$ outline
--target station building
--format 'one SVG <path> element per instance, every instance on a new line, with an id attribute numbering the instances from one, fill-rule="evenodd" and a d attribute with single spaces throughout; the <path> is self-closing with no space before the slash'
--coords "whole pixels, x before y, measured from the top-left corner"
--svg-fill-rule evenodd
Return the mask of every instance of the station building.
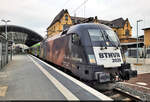
<path id="1" fill-rule="evenodd" d="M 56 14 L 56 16 L 50 25 L 47 29 L 48 37 L 50 37 L 61 32 L 65 29 L 71 26 L 72 25 L 72 21 L 70 16 L 68 12 L 68 11 L 63 9 L 57 16 Z"/>
<path id="2" fill-rule="evenodd" d="M 142 57 L 146 58 L 150 58 L 150 27 L 142 29 L 143 31 L 144 29 L 144 35 L 139 36 L 138 39 L 138 53 L 139 57 L 144 58 Z M 128 49 L 128 56 L 131 57 L 136 57 L 137 55 L 136 56 L 137 50 L 137 42 L 134 42 L 130 43 L 121 43 L 121 46 L 127 49 Z"/>
<path id="3" fill-rule="evenodd" d="M 136 39 L 131 37 L 132 35 L 132 26 L 131 26 L 129 21 L 128 18 L 124 20 L 123 18 L 119 18 L 111 21 L 104 20 L 100 20 L 96 17 L 98 16 L 86 18 L 80 17 L 70 16 L 70 15 L 67 9 L 64 9 L 60 11 L 56 16 L 50 25 L 47 29 L 48 35 L 48 37 L 50 37 L 61 32 L 65 29 L 68 28 L 73 25 L 81 23 L 88 23 L 92 22 L 95 23 L 99 23 L 107 25 L 113 29 L 115 31 L 119 38 L 121 43 L 137 42 L 136 41 Z"/>
<path id="4" fill-rule="evenodd" d="M 18 54 L 23 54 L 25 52 L 25 47 L 22 48 L 18 47 L 18 49 L 15 45 L 21 44 L 23 45 L 27 45 L 29 47 L 43 40 L 43 37 L 39 34 L 34 31 L 31 30 L 27 28 L 15 25 L 7 25 L 7 40 L 6 37 L 6 32 L 5 34 L 6 29 L 6 25 L 0 25 L 0 69 L 5 67 L 4 66 L 8 63 L 8 62 L 12 60 L 12 56 L 15 54 L 17 54 L 14 52 L 20 52 L 22 51 L 23 53 L 16 53 Z"/>
<path id="5" fill-rule="evenodd" d="M 146 48 L 150 48 L 150 26 L 149 28 L 145 28 L 143 29 L 144 31 L 144 45 Z"/>

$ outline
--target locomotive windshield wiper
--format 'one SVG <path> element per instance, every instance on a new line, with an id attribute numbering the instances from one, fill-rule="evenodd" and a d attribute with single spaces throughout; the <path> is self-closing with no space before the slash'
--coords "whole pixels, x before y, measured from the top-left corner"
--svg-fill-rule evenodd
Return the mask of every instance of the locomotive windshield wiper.
<path id="1" fill-rule="evenodd" d="M 105 30 L 104 32 L 103 30 L 104 34 L 102 34 L 106 36 L 104 37 L 110 42 L 112 46 L 114 45 L 117 46 L 110 41 L 112 40 L 108 35 Z M 106 41 L 106 40 L 105 39 L 105 41 Z M 111 40 L 110 40 L 110 39 L 111 39 Z"/>
<path id="2" fill-rule="evenodd" d="M 105 43 L 106 41 L 106 40 L 103 33 L 102 32 L 100 27 L 98 26 L 100 30 L 101 35 L 102 33 L 102 37 L 104 41 Z M 102 50 L 104 46 L 103 45 L 101 42 L 100 44 L 102 48 L 100 49 Z M 107 46 L 105 46 L 105 49 L 107 49 Z"/>
<path id="3" fill-rule="evenodd" d="M 109 40 L 112 45 L 113 47 L 113 44 L 116 48 L 117 50 L 119 46 L 120 45 L 116 45 L 115 43 L 111 38 L 106 32 L 107 31 L 103 31 L 105 34 L 106 40 L 107 38 L 108 42 Z"/>
<path id="4" fill-rule="evenodd" d="M 103 43 L 100 42 L 101 49 L 102 51 L 105 47 L 106 50 L 107 48 L 107 46 L 104 46 Z M 106 42 L 104 38 L 104 37 L 103 33 L 101 33 L 101 31 L 99 32 L 102 34 L 102 39 L 103 37 L 104 42 Z M 104 47 L 104 48 L 103 48 L 103 47 Z"/>

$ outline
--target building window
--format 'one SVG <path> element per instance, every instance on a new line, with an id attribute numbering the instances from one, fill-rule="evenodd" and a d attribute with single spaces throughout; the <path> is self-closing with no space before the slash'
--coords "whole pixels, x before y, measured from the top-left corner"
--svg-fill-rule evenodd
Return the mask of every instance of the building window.
<path id="1" fill-rule="evenodd" d="M 68 29 L 70 26 L 68 24 L 64 24 L 63 26 L 63 30 Z"/>
<path id="2" fill-rule="evenodd" d="M 72 20 L 72 23 L 75 24 L 75 20 Z"/>
<path id="3" fill-rule="evenodd" d="M 128 28 L 128 21 L 126 24 Z"/>
<path id="4" fill-rule="evenodd" d="M 126 29 L 125 34 L 127 36 L 129 36 L 129 31 L 130 30 Z"/>
<path id="5" fill-rule="evenodd" d="M 66 21 L 68 21 L 68 15 L 66 15 L 65 18 Z"/>

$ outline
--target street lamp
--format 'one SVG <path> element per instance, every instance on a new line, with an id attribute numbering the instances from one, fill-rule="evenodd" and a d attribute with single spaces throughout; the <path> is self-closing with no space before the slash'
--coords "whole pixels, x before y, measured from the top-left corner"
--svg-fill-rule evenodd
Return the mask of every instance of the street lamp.
<path id="1" fill-rule="evenodd" d="M 44 31 L 46 32 L 46 40 L 48 37 L 48 30 Z"/>
<path id="2" fill-rule="evenodd" d="M 144 20 L 137 20 L 137 52 L 136 50 L 137 54 L 137 64 L 138 62 L 138 23 Z"/>
<path id="3" fill-rule="evenodd" d="M 11 21 L 9 20 L 2 20 L 4 19 L 0 20 L 5 23 L 5 29 L 6 39 L 7 41 L 7 23 Z"/>
<path id="4" fill-rule="evenodd" d="M 6 40 L 6 61 L 8 64 L 8 41 L 7 28 L 7 23 L 11 21 L 10 20 L 6 20 L 2 19 L 1 21 L 5 23 L 5 28 Z"/>

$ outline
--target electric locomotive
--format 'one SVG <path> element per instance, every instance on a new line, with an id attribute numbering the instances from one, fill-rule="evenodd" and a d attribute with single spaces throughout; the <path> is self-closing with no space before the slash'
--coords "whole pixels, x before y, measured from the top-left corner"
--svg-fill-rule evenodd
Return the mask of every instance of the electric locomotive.
<path id="1" fill-rule="evenodd" d="M 98 84 L 115 82 L 119 81 L 128 80 L 132 77 L 136 77 L 137 75 L 137 71 L 135 70 L 131 70 L 130 64 L 125 62 L 125 60 L 123 60 L 123 55 L 119 40 L 115 32 L 109 27 L 105 25 L 101 24 L 87 23 L 83 23 L 85 24 L 79 24 L 72 26 L 67 30 L 66 30 L 59 34 L 53 37 L 51 37 L 42 41 L 40 47 L 40 57 L 47 61 L 48 61 L 62 67 L 63 68 L 65 68 L 70 71 L 76 76 L 86 81 L 94 83 L 98 83 Z"/>

